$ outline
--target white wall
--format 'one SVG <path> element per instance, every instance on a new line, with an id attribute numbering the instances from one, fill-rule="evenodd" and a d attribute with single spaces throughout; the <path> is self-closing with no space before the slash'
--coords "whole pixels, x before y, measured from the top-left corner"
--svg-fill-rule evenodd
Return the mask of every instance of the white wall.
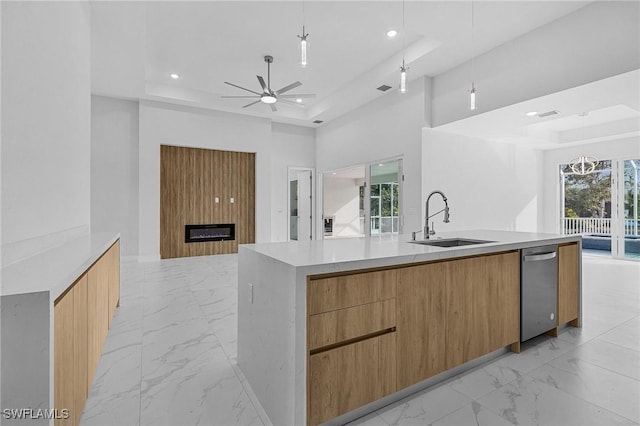
<path id="1" fill-rule="evenodd" d="M 267 242 L 275 238 L 286 240 L 287 165 L 313 165 L 314 147 L 312 143 L 312 132 L 292 126 L 276 125 L 273 133 L 271 120 L 228 113 L 141 100 L 139 119 L 140 136 L 139 141 L 139 255 L 143 258 L 157 259 L 159 255 L 160 155 L 160 145 L 169 145 L 256 153 L 256 242 Z M 272 219 L 274 212 L 277 216 L 281 210 L 281 218 Z"/>
<path id="2" fill-rule="evenodd" d="M 271 143 L 273 154 L 271 158 L 272 181 L 271 202 L 271 241 L 287 241 L 287 231 L 289 218 L 287 208 L 288 203 L 287 198 L 289 181 L 288 174 L 288 167 L 304 167 L 311 168 L 315 167 L 315 129 L 298 126 L 276 123 L 272 123 L 271 130 Z"/>
<path id="3" fill-rule="evenodd" d="M 543 157 L 543 203 L 542 232 L 560 233 L 560 204 L 559 165 L 567 163 L 581 155 L 587 155 L 601 160 L 640 159 L 640 136 L 621 139 L 573 146 L 545 151 Z"/>
<path id="4" fill-rule="evenodd" d="M 523 35 L 475 58 L 475 85 L 478 92 L 478 109 L 473 115 L 556 92 L 640 68 L 640 1 L 601 1 L 594 2 L 575 12 Z M 472 115 L 467 106 L 468 92 L 470 84 L 470 64 L 468 62 L 433 78 L 433 127 L 462 119 Z"/>
<path id="5" fill-rule="evenodd" d="M 4 264 L 28 256 L 59 243 L 66 236 L 88 231 L 90 220 L 90 46 L 89 6 L 88 2 L 3 2 L 2 21 L 2 228 Z M 61 238 L 50 238 L 54 234 Z"/>
<path id="6" fill-rule="evenodd" d="M 92 95 L 91 103 L 91 232 L 113 231 L 121 233 L 121 255 L 126 256 L 138 256 L 138 140 L 139 134 L 138 123 L 139 113 L 138 102 Z"/>
<path id="7" fill-rule="evenodd" d="M 421 180 L 421 136 L 422 128 L 429 125 L 429 113 L 431 80 L 426 77 L 412 81 L 409 93 L 402 95 L 395 90 L 337 119 L 320 126 L 316 131 L 316 166 L 318 174 L 322 172 L 375 161 L 401 156 L 403 161 L 403 170 L 405 177 L 403 192 L 402 211 L 405 217 L 405 232 L 420 228 L 420 206 L 423 199 Z M 322 207 L 320 202 L 317 207 L 318 217 L 322 218 Z"/>
<path id="8" fill-rule="evenodd" d="M 423 187 L 426 194 L 434 190 L 441 190 L 447 195 L 451 215 L 449 224 L 442 223 L 443 217 L 439 215 L 433 218 L 436 231 L 451 231 L 477 229 L 485 229 L 519 231 L 538 231 L 538 219 L 542 203 L 539 194 L 541 183 L 539 177 L 542 155 L 539 151 L 510 144 L 492 142 L 481 139 L 451 134 L 424 128 L 422 158 L 423 168 Z M 434 213 L 445 206 L 438 195 L 431 199 L 430 213 Z"/>
<path id="9" fill-rule="evenodd" d="M 364 231 L 361 227 L 359 212 L 359 201 L 360 193 L 359 189 L 362 184 L 362 179 L 345 178 L 325 176 L 323 183 L 323 192 L 324 216 L 334 216 L 332 233 L 332 237 L 344 237 L 361 236 Z"/>

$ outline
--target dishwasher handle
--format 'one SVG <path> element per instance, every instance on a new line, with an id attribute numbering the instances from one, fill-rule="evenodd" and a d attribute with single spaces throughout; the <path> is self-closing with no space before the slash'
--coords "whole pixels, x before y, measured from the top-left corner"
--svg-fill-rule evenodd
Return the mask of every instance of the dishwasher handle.
<path id="1" fill-rule="evenodd" d="M 526 262 L 540 261 L 549 260 L 554 258 L 557 256 L 557 252 L 553 250 L 553 252 L 538 254 L 527 255 L 523 256 L 523 260 Z"/>

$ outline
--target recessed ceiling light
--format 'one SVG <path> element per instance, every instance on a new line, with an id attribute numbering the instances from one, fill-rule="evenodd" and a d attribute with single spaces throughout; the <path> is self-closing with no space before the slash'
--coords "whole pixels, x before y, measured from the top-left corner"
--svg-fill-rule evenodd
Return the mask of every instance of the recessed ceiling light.
<path id="1" fill-rule="evenodd" d="M 338 173 L 334 172 L 333 171 L 332 175 L 336 175 Z"/>
<path id="2" fill-rule="evenodd" d="M 294 100 L 298 103 L 301 103 L 302 101 L 302 99 L 300 98 L 296 98 L 296 100 Z"/>
<path id="3" fill-rule="evenodd" d="M 379 163 L 378 166 L 381 167 L 384 165 L 381 163 Z"/>
<path id="4" fill-rule="evenodd" d="M 171 75 L 170 73 L 170 77 L 175 80 L 175 79 L 179 79 L 181 77 L 178 74 L 174 73 L 172 73 Z"/>
<path id="5" fill-rule="evenodd" d="M 524 115 L 531 117 L 536 115 L 539 113 L 536 111 L 531 111 L 529 112 L 528 112 Z"/>
<path id="6" fill-rule="evenodd" d="M 392 30 L 388 30 L 386 34 L 388 38 L 394 38 L 398 33 L 398 31 L 394 29 L 390 29 Z"/>

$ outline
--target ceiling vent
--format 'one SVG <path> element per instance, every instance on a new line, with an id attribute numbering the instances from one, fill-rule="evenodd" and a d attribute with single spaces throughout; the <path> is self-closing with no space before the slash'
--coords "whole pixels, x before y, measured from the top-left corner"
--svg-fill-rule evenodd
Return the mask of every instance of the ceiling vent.
<path id="1" fill-rule="evenodd" d="M 542 118 L 550 116 L 559 114 L 559 111 L 555 110 L 550 111 L 541 113 L 540 112 L 537 116 L 540 118 Z"/>
<path id="2" fill-rule="evenodd" d="M 319 124 L 323 123 L 323 120 L 315 120 L 314 119 L 313 124 Z"/>
<path id="3" fill-rule="evenodd" d="M 376 89 L 379 90 L 383 92 L 385 92 L 390 89 L 391 89 L 391 86 L 385 85 L 382 85 Z"/>

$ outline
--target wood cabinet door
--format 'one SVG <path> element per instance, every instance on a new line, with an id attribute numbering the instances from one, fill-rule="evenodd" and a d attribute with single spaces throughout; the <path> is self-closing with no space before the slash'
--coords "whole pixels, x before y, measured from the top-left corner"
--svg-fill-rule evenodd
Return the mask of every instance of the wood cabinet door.
<path id="1" fill-rule="evenodd" d="M 396 342 L 396 333 L 390 333 L 309 356 L 310 379 L 308 413 L 308 424 L 314 426 L 381 398 L 396 391 L 396 360 L 395 356 Z"/>
<path id="2" fill-rule="evenodd" d="M 580 302 L 579 281 L 579 256 L 578 243 L 558 247 L 558 326 L 574 320 L 573 326 L 579 326 L 579 306 Z"/>
<path id="3" fill-rule="evenodd" d="M 75 370 L 74 361 L 74 294 L 73 289 L 63 296 L 54 306 L 54 407 L 59 410 L 67 409 L 69 412 L 69 417 L 65 419 L 60 418 L 55 420 L 55 425 L 74 425 L 75 410 L 74 375 Z"/>
<path id="4" fill-rule="evenodd" d="M 510 252 L 501 254 L 475 257 L 447 262 L 448 273 L 446 303 L 446 370 L 508 345 L 519 341 L 520 277 L 520 260 L 518 252 Z"/>
<path id="5" fill-rule="evenodd" d="M 119 304 L 120 296 L 120 243 L 119 240 L 107 251 L 108 265 L 108 280 L 109 302 L 109 328 L 116 309 Z"/>
<path id="6" fill-rule="evenodd" d="M 397 300 L 397 377 L 398 389 L 404 388 L 435 375 L 445 370 L 446 366 L 445 341 L 445 314 L 446 274 L 447 266 L 446 262 L 441 262 L 398 269 Z"/>
<path id="7" fill-rule="evenodd" d="M 93 382 L 94 375 L 98 366 L 104 341 L 108 332 L 109 320 L 109 307 L 108 268 L 106 260 L 106 256 L 103 256 L 90 268 L 87 274 L 88 278 L 87 299 L 88 347 L 88 388 L 90 389 Z"/>
<path id="8" fill-rule="evenodd" d="M 89 346 L 88 335 L 88 309 L 87 305 L 88 297 L 88 278 L 86 274 L 73 286 L 74 302 L 74 376 L 73 380 L 75 389 L 75 401 L 74 406 L 75 410 L 72 414 L 76 425 L 80 424 L 81 415 L 88 395 L 89 386 L 88 383 L 89 370 L 88 355 Z"/>

